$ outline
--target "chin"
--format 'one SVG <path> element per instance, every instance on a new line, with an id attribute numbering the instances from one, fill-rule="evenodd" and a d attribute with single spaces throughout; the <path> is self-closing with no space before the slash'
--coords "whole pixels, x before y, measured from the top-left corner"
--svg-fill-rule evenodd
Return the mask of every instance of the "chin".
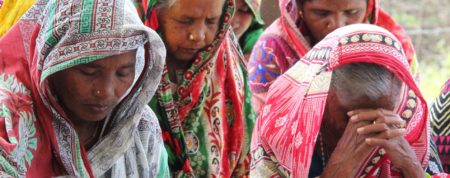
<path id="1" fill-rule="evenodd" d="M 182 55 L 176 56 L 176 60 L 182 62 L 191 62 L 195 60 L 197 56 L 197 54 L 193 55 Z"/>

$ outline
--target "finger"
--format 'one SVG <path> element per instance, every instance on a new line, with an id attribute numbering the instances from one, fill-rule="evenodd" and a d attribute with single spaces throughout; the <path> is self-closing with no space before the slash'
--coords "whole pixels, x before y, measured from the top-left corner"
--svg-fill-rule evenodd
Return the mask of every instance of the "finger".
<path id="1" fill-rule="evenodd" d="M 396 114 L 388 116 L 381 116 L 377 118 L 377 119 L 373 121 L 374 124 L 383 123 L 390 126 L 397 126 L 397 128 L 402 128 L 406 125 L 406 121 L 405 121 L 402 119 Z"/>
<path id="2" fill-rule="evenodd" d="M 376 124 L 372 124 L 365 126 L 357 128 L 357 133 L 361 135 L 371 134 L 375 134 L 389 130 L 390 128 L 389 126 L 383 123 L 378 123 Z"/>
<path id="3" fill-rule="evenodd" d="M 385 148 L 389 146 L 389 140 L 385 139 L 377 138 L 370 137 L 372 138 L 367 138 L 365 139 L 365 143 L 371 146 L 379 146 L 383 148 Z"/>
<path id="4" fill-rule="evenodd" d="M 365 120 L 366 121 L 373 121 L 377 119 L 378 117 L 389 116 L 395 116 L 396 114 L 391 111 L 390 111 L 380 108 L 376 109 L 366 109 L 354 110 L 350 112 L 349 113 L 349 114 L 353 114 L 350 118 L 351 121 L 353 122 L 357 122 Z"/>
<path id="5" fill-rule="evenodd" d="M 388 139 L 392 139 L 396 137 L 403 137 L 405 135 L 406 131 L 404 128 L 400 128 L 398 129 L 393 129 L 387 130 L 378 134 L 377 134 L 373 137 L 370 138 Z"/>

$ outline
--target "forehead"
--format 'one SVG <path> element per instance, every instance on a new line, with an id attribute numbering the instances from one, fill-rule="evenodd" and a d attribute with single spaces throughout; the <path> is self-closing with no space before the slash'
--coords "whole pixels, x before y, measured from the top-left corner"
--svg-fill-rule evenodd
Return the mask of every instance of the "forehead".
<path id="1" fill-rule="evenodd" d="M 299 1 L 303 1 L 303 6 L 306 8 L 310 7 L 313 8 L 341 9 L 358 8 L 362 8 L 367 7 L 367 0 L 305 0 L 301 0 Z"/>
<path id="2" fill-rule="evenodd" d="M 128 66 L 133 65 L 136 63 L 136 50 L 134 50 L 132 51 L 117 55 L 113 55 L 105 58 L 96 60 L 92 62 L 85 64 L 79 65 L 76 67 L 83 67 L 90 66 L 88 67 L 107 68 L 120 68 L 124 66 Z"/>
<path id="3" fill-rule="evenodd" d="M 177 15 L 181 16 L 198 17 L 216 17 L 221 15 L 224 7 L 225 0 L 176 0 L 174 4 L 168 9 L 170 12 L 169 14 Z"/>

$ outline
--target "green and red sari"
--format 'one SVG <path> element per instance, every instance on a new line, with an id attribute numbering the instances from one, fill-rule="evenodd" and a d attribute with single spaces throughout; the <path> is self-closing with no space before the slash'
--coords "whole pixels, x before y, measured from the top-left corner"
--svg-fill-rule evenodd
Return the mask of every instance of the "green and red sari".
<path id="1" fill-rule="evenodd" d="M 158 116 L 163 132 L 163 136 L 169 156 L 169 166 L 173 176 L 178 177 L 184 176 L 207 177 L 243 177 L 248 175 L 249 169 L 249 147 L 252 129 L 255 119 L 251 105 L 250 93 L 248 88 L 246 68 L 246 63 L 237 43 L 236 39 L 230 28 L 230 21 L 235 8 L 234 0 L 226 0 L 224 6 L 220 25 L 214 41 L 206 50 L 200 52 L 190 68 L 184 74 L 182 80 L 179 84 L 178 89 L 174 89 L 169 80 L 167 68 L 164 72 L 156 95 L 150 104 Z M 150 10 L 156 5 L 152 1 L 148 2 L 144 1 L 144 9 L 148 9 L 145 24 L 151 26 L 155 24 L 154 11 Z"/>

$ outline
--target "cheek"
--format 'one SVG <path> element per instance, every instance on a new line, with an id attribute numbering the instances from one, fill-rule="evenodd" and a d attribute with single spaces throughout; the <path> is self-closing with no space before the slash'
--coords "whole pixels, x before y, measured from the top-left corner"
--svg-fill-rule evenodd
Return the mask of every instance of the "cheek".
<path id="1" fill-rule="evenodd" d="M 253 18 L 254 17 L 250 14 L 247 14 L 243 15 L 241 24 L 245 27 L 245 29 L 246 31 L 249 27 Z"/>
<path id="2" fill-rule="evenodd" d="M 117 96 L 120 97 L 124 95 L 126 91 L 130 88 L 134 79 L 133 77 L 129 77 L 125 79 L 121 79 L 115 87 L 117 92 Z"/>
<path id="3" fill-rule="evenodd" d="M 172 23 L 164 23 L 162 29 L 162 37 L 166 46 L 169 50 L 174 49 L 180 44 L 184 41 L 187 40 L 187 36 L 185 30 L 187 29 L 183 28 L 182 28 Z"/>
<path id="4" fill-rule="evenodd" d="M 69 74 L 68 73 L 67 77 L 61 77 L 56 79 L 54 88 L 59 100 L 63 102 L 67 106 L 76 105 L 85 98 L 91 95 L 91 91 L 90 89 L 93 82 L 84 81 L 84 80 L 79 77 L 75 77 L 75 75 Z"/>

